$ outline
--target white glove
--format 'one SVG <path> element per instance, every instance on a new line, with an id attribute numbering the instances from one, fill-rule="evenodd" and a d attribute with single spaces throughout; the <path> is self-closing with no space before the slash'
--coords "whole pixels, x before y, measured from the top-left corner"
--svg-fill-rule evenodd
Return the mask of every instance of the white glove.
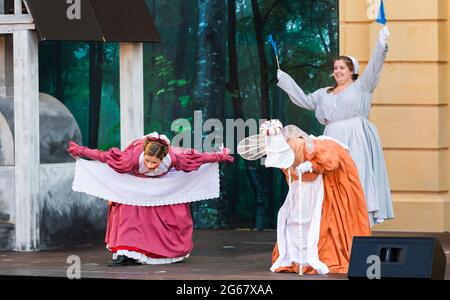
<path id="1" fill-rule="evenodd" d="M 283 73 L 284 73 L 282 70 L 278 69 L 277 72 L 277 79 L 280 81 L 281 78 Z"/>
<path id="2" fill-rule="evenodd" d="M 379 42 L 385 47 L 387 43 L 387 41 L 390 35 L 387 25 L 386 25 L 380 30 L 379 35 Z"/>
<path id="3" fill-rule="evenodd" d="M 313 171 L 312 167 L 312 163 L 310 161 L 306 161 L 302 163 L 296 168 L 297 174 L 305 173 L 307 172 L 311 172 Z"/>

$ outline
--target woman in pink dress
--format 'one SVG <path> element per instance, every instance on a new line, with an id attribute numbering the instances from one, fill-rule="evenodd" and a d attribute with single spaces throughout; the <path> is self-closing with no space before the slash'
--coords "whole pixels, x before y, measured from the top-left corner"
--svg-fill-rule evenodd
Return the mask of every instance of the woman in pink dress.
<path id="1" fill-rule="evenodd" d="M 193 223 L 189 203 L 158 206 L 139 206 L 116 203 L 111 203 L 109 207 L 107 227 L 105 240 L 107 247 L 113 254 L 113 259 L 109 266 L 117 266 L 143 264 L 166 264 L 180 261 L 188 257 L 193 247 L 192 239 Z M 193 149 L 178 148 L 170 146 L 169 141 L 164 135 L 154 133 L 134 141 L 123 151 L 117 148 L 113 148 L 107 151 L 102 151 L 81 146 L 73 142 L 69 143 L 68 152 L 73 156 L 87 158 L 105 163 L 116 172 L 131 174 L 140 177 L 157 177 L 164 176 L 172 167 L 176 170 L 187 172 L 199 169 L 202 164 L 220 162 L 233 162 L 234 158 L 229 155 L 229 149 L 225 148 L 219 153 L 201 153 Z"/>

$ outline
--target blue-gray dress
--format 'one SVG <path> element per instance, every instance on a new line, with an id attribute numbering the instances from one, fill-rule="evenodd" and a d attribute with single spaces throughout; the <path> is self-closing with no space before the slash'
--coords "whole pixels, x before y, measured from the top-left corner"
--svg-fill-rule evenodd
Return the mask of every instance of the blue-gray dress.
<path id="1" fill-rule="evenodd" d="M 378 82 L 388 47 L 378 42 L 374 49 L 372 56 L 362 76 L 337 95 L 332 92 L 327 94 L 327 88 L 323 88 L 307 95 L 303 91 L 287 73 L 282 73 L 277 85 L 288 94 L 293 103 L 305 109 L 312 110 L 321 124 L 326 125 L 324 135 L 333 137 L 350 147 L 350 153 L 358 169 L 365 196 L 369 214 L 369 218 L 372 225 L 394 217 L 389 183 L 382 149 L 378 133 L 375 127 L 368 119 L 371 106 L 372 95 Z"/>

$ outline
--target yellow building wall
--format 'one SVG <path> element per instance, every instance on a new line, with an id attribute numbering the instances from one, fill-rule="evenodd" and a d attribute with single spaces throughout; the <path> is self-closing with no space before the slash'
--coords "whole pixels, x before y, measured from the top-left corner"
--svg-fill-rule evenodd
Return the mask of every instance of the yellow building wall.
<path id="1" fill-rule="evenodd" d="M 450 13 L 450 0 L 384 0 L 385 10 L 390 33 L 388 54 L 379 85 L 374 95 L 370 119 L 376 125 L 381 137 L 391 188 L 394 206 L 395 219 L 374 227 L 374 231 L 398 231 L 439 232 L 450 231 L 450 196 L 449 192 L 450 180 L 449 142 L 450 138 L 449 83 L 449 61 L 450 31 L 448 17 Z M 366 65 L 378 36 L 381 25 L 374 21 L 378 10 L 380 0 L 339 0 L 340 42 L 340 55 L 352 55 L 358 58 L 362 67 Z"/>

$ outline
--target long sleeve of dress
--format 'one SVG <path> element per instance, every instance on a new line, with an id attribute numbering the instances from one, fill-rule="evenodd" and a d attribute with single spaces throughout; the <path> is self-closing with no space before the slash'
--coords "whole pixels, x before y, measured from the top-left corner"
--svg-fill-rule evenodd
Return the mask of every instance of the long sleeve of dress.
<path id="1" fill-rule="evenodd" d="M 223 162 L 233 162 L 234 158 L 228 154 L 229 150 L 225 148 L 223 152 L 219 153 L 214 153 L 200 152 L 194 149 L 177 148 L 173 147 L 172 149 L 175 157 L 174 168 L 177 170 L 181 170 L 187 172 L 194 171 L 198 169 L 201 165 L 206 163 Z"/>
<path id="2" fill-rule="evenodd" d="M 305 94 L 304 92 L 297 84 L 291 76 L 284 72 L 282 72 L 279 80 L 277 85 L 286 92 L 293 103 L 305 109 L 310 110 L 315 110 L 316 108 L 317 102 L 320 97 L 320 90 L 318 90 L 313 93 L 309 94 Z"/>
<path id="3" fill-rule="evenodd" d="M 289 178 L 289 170 L 290 172 L 290 176 L 292 180 L 298 180 L 296 169 L 299 164 L 309 160 L 312 164 L 313 172 L 307 172 L 302 174 L 302 181 L 312 181 L 316 179 L 319 173 L 321 174 L 332 171 L 339 167 L 340 160 L 338 151 L 337 151 L 332 143 L 328 141 L 314 140 L 314 151 L 309 154 L 305 148 L 303 139 L 299 138 L 290 138 L 288 143 L 295 155 L 295 159 L 291 168 L 282 170 L 286 176 L 287 182 Z"/>
<path id="4" fill-rule="evenodd" d="M 372 94 L 379 81 L 381 74 L 382 68 L 388 51 L 388 47 L 386 44 L 385 46 L 380 43 L 378 40 L 374 48 L 372 55 L 360 79 L 360 81 L 364 90 Z"/>
<path id="5" fill-rule="evenodd" d="M 307 160 L 311 162 L 314 171 L 318 173 L 331 172 L 339 166 L 339 155 L 335 148 L 334 150 L 334 146 L 326 141 L 322 141 L 318 140 L 314 142 L 314 152 L 310 154 L 305 151 L 304 153 Z"/>
<path id="6" fill-rule="evenodd" d="M 99 161 L 108 164 L 111 168 L 117 172 L 122 173 L 129 173 L 133 170 L 132 152 L 128 150 L 129 151 L 122 151 L 116 147 L 112 148 L 107 151 L 103 151 L 82 146 L 81 147 L 80 152 L 80 156 L 83 157 Z"/>

